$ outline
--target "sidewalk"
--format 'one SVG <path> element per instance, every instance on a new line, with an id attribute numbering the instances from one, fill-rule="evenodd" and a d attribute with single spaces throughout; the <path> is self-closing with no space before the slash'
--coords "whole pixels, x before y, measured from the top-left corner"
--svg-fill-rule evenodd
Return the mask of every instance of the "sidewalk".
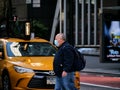
<path id="1" fill-rule="evenodd" d="M 100 66 L 100 68 L 96 68 L 95 66 L 95 68 L 87 67 L 83 70 L 81 72 L 93 73 L 106 74 L 118 76 L 120 77 L 120 68 L 115 69 L 114 67 L 107 68 L 103 68 L 105 67 Z M 96 48 L 81 48 L 77 50 L 79 51 L 86 56 L 98 56 L 98 58 L 100 54 L 100 50 Z M 93 62 L 98 64 L 95 65 L 101 65 L 99 64 L 97 63 L 99 62 Z M 119 63 L 119 65 L 120 65 L 120 64 Z M 114 68 L 114 69 L 113 70 L 113 68 Z"/>
<path id="2" fill-rule="evenodd" d="M 86 68 L 80 72 L 94 73 L 105 74 L 113 75 L 120 76 L 120 70 L 110 69 L 97 69 L 99 68 L 95 69 L 91 69 Z"/>

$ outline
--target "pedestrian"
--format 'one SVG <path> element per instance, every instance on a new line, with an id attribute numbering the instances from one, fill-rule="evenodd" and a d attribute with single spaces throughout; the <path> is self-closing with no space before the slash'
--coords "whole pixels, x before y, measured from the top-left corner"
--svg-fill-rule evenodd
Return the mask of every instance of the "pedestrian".
<path id="1" fill-rule="evenodd" d="M 75 77 L 75 73 L 73 67 L 72 67 L 74 59 L 74 53 L 71 48 L 71 45 L 67 42 L 65 37 L 63 33 L 58 33 L 55 37 L 54 43 L 58 48 L 58 50 L 56 54 L 55 55 L 54 61 L 53 64 L 53 68 L 56 75 L 56 82 L 54 90 L 78 90 L 75 86 L 75 81 L 74 83 Z"/>

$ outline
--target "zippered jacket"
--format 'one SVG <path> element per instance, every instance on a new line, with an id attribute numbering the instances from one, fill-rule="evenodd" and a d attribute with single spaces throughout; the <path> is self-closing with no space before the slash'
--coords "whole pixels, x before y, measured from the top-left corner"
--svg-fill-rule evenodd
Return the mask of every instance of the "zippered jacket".
<path id="1" fill-rule="evenodd" d="M 68 42 L 64 42 L 61 46 L 60 48 L 59 46 L 57 53 L 55 55 L 53 64 L 53 68 L 56 75 L 57 76 L 61 77 L 63 71 L 65 71 L 69 73 L 69 72 L 73 72 L 74 71 L 73 66 L 74 54 L 73 49 L 72 49 L 70 44 Z"/>

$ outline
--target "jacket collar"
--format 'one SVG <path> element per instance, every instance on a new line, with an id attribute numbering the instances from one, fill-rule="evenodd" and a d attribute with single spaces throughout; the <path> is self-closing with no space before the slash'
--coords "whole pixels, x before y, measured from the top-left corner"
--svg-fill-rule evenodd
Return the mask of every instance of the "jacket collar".
<path id="1" fill-rule="evenodd" d="M 66 41 L 58 48 L 60 48 L 67 45 L 69 43 Z"/>

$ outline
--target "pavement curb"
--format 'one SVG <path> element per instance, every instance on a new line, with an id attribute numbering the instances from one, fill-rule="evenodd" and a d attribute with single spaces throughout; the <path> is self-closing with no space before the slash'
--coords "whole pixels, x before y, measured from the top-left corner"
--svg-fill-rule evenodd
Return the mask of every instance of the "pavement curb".
<path id="1" fill-rule="evenodd" d="M 108 69 L 85 69 L 80 72 L 91 73 L 92 73 L 105 74 L 118 76 L 120 77 L 120 70 L 110 69 L 112 70 Z"/>

